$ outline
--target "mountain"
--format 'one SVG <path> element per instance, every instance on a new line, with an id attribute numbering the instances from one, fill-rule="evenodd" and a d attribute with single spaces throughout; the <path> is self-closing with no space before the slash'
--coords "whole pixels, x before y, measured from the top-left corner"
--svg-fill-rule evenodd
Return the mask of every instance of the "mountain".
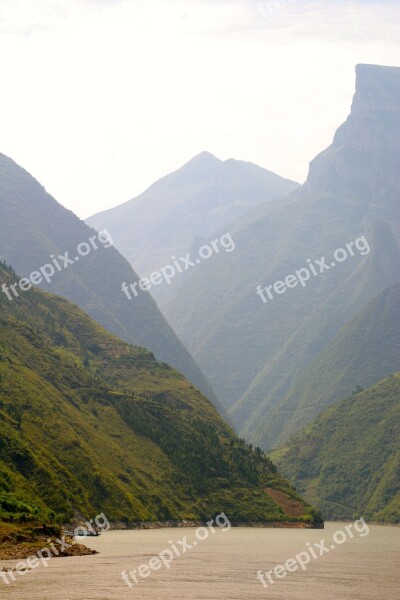
<path id="1" fill-rule="evenodd" d="M 360 387 L 366 388 L 395 372 L 400 371 L 400 285 L 398 284 L 384 290 L 376 297 L 358 314 L 342 326 L 335 338 L 296 381 L 289 391 L 269 414 L 268 424 L 261 423 L 261 431 L 279 431 L 275 444 L 280 445 L 286 442 L 289 437 L 309 422 L 317 415 L 341 398 L 349 396 L 353 390 Z"/>
<path id="2" fill-rule="evenodd" d="M 164 318 L 150 295 L 144 293 L 129 301 L 120 288 L 123 282 L 138 279 L 133 269 L 111 244 L 112 238 L 104 231 L 100 242 L 95 232 L 71 212 L 57 203 L 33 177 L 9 158 L 0 154 L 0 259 L 13 266 L 24 277 L 46 265 L 47 281 L 42 276 L 41 287 L 75 302 L 104 327 L 127 342 L 145 347 L 152 351 L 158 359 L 176 367 L 216 405 L 220 406 L 208 382 Z M 97 248 L 93 248 L 90 237 Z M 56 257 L 64 256 L 67 251 L 65 259 Z M 51 269 L 55 273 L 50 277 Z"/>
<path id="3" fill-rule="evenodd" d="M 288 443 L 287 447 L 276 451 L 273 456 L 282 471 L 305 497 L 322 511 L 327 519 L 352 519 L 361 515 L 368 520 L 400 524 L 400 373 L 396 373 L 365 391 L 356 393 L 323 412 Z"/>
<path id="4" fill-rule="evenodd" d="M 269 459 L 258 449 L 253 450 L 227 426 L 209 401 L 175 370 L 164 363 L 159 363 L 148 350 L 132 346 L 112 335 L 88 317 L 80 308 L 63 298 L 32 289 L 11 301 L 0 293 L 0 519 L 6 521 L 53 520 L 61 522 L 80 515 L 93 516 L 103 511 L 110 521 L 136 522 L 161 520 L 206 519 L 224 510 L 233 522 L 289 522 L 320 525 L 318 516 L 279 475 Z M 10 287 L 17 276 L 12 270 L 0 265 L 0 287 Z"/>
<path id="5" fill-rule="evenodd" d="M 211 236 L 215 231 L 222 230 L 248 210 L 264 202 L 285 196 L 298 188 L 299 184 L 281 177 L 252 163 L 230 159 L 223 162 L 208 152 L 202 152 L 176 171 L 157 181 L 139 196 L 121 205 L 90 217 L 86 222 L 97 230 L 108 228 L 118 249 L 130 262 L 139 273 L 146 276 L 171 262 L 171 257 L 185 256 L 195 244 Z M 169 286 L 152 287 L 156 296 L 170 294 Z"/>
<path id="6" fill-rule="evenodd" d="M 281 432 L 281 428 L 270 425 L 277 406 L 308 368 L 333 340 L 343 326 L 384 289 L 400 281 L 399 223 L 400 155 L 400 68 L 358 64 L 356 71 L 356 89 L 350 116 L 335 134 L 332 145 L 312 161 L 306 183 L 281 203 L 275 202 L 257 207 L 229 229 L 236 246 L 235 251 L 198 265 L 189 275 L 178 292 L 162 310 L 205 374 L 243 436 L 266 449 L 275 447 Z"/>

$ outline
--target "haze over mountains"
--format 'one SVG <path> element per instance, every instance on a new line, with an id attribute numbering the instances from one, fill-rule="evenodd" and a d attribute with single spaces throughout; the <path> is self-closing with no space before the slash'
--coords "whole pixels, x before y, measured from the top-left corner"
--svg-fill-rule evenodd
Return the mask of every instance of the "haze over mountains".
<path id="1" fill-rule="evenodd" d="M 141 276 L 146 276 L 171 262 L 171 257 L 185 256 L 194 244 L 206 239 L 216 231 L 221 231 L 250 209 L 264 202 L 288 195 L 300 185 L 281 177 L 252 163 L 231 159 L 223 161 L 207 152 L 202 152 L 177 170 L 157 181 L 139 196 L 121 205 L 88 218 L 86 223 L 98 230 L 108 228 L 118 249 L 130 262 Z M 167 286 L 151 288 L 156 297 L 171 294 L 171 289 Z M 183 283 L 181 277 L 176 285 Z"/>
<path id="2" fill-rule="evenodd" d="M 125 258 L 120 255 L 116 249 L 97 242 L 98 250 L 92 249 L 88 255 L 71 265 L 60 274 L 57 269 L 49 284 L 43 279 L 41 286 L 76 303 L 98 322 L 111 332 L 130 343 L 146 347 L 153 352 L 157 358 L 175 367 L 185 375 L 212 401 L 219 405 L 207 380 L 163 317 L 149 294 L 141 294 L 133 303 L 128 301 L 121 291 L 121 282 L 138 279 L 136 274 Z M 70 259 L 74 259 L 79 244 L 86 243 L 95 232 L 71 212 L 63 207 L 26 171 L 9 158 L 0 154 L 0 259 L 11 265 L 22 276 L 26 276 L 52 261 L 49 257 L 62 255 L 68 250 Z"/>
<path id="3" fill-rule="evenodd" d="M 271 418 L 282 400 L 321 352 L 325 350 L 344 324 L 363 309 L 372 298 L 400 279 L 399 271 L 400 109 L 400 68 L 358 64 L 356 71 L 356 90 L 350 116 L 335 134 L 332 145 L 312 161 L 307 182 L 286 200 L 258 207 L 230 230 L 237 246 L 234 253 L 200 265 L 190 274 L 177 294 L 164 308 L 165 315 L 205 373 L 242 434 L 265 449 L 275 447 L 280 440 L 282 420 L 275 426 Z M 257 285 L 268 286 L 309 265 L 311 260 L 317 269 L 317 276 L 310 273 L 308 284 L 283 291 L 264 302 L 256 293 Z M 336 249 L 344 249 L 339 254 L 340 260 L 332 261 Z M 316 264 L 324 256 L 327 269 Z M 352 253 L 345 250 L 352 241 Z M 359 251 L 353 246 L 358 239 Z"/>
<path id="4" fill-rule="evenodd" d="M 348 120 L 338 128 L 331 145 L 311 162 L 307 182 L 301 187 L 253 164 L 234 160 L 221 161 L 205 151 L 131 201 L 92 217 L 87 221 L 116 245 L 99 241 L 101 236 L 54 200 L 24 169 L 0 154 L 0 260 L 5 260 L 0 277 L 8 286 L 0 296 L 0 391 L 5 462 L 0 467 L 0 490 L 17 512 L 21 503 L 64 514 L 73 511 L 73 498 L 79 497 L 78 510 L 93 510 L 108 498 L 110 512 L 116 519 L 197 518 L 224 502 L 241 522 L 296 519 L 309 523 L 317 516 L 277 474 L 269 460 L 243 440 L 271 451 L 294 485 L 331 518 L 353 518 L 363 512 L 368 518 L 391 522 L 400 521 L 397 480 L 400 466 L 398 402 L 400 364 L 400 217 L 400 68 L 358 64 L 356 68 L 356 91 Z M 232 238 L 232 251 L 219 253 L 218 259 L 203 261 L 168 285 L 154 288 L 165 318 L 147 291 L 129 301 L 120 288 L 160 268 L 228 231 Z M 12 298 L 11 282 L 20 279 L 5 264 L 26 276 L 68 251 L 72 260 L 66 269 L 56 269 L 45 288 L 73 301 L 120 340 L 105 332 L 68 301 L 31 291 Z M 63 420 L 74 423 L 64 450 L 77 458 L 86 451 L 94 479 L 84 470 L 74 477 L 71 463 L 52 446 L 57 463 L 48 460 L 35 418 L 45 411 L 55 430 Z M 49 503 L 43 495 L 59 468 L 65 477 Z M 203 392 L 225 418 L 230 418 L 244 439 L 239 440 L 192 383 Z M 97 234 L 98 247 L 74 259 L 77 248 Z M 67 482 L 74 491 L 61 502 Z M 19 386 L 12 393 L 12 372 Z M 87 435 L 87 449 L 79 440 Z M 51 395 L 49 404 L 41 387 Z M 125 474 L 122 455 L 129 466 Z M 38 467 L 45 464 L 43 479 Z M 26 398 L 36 397 L 31 407 Z M 27 465 L 34 469 L 30 479 Z"/>

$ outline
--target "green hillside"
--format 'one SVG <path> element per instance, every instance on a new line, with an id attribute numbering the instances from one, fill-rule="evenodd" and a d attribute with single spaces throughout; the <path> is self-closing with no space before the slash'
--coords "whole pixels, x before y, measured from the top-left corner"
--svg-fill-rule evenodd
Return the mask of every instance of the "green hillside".
<path id="1" fill-rule="evenodd" d="M 152 351 L 159 360 L 167 362 L 180 371 L 216 405 L 220 406 L 208 382 L 193 359 L 179 340 L 158 309 L 157 305 L 148 293 L 142 293 L 130 303 L 120 289 L 122 282 L 136 281 L 138 277 L 126 259 L 122 257 L 114 247 L 97 241 L 98 248 L 76 261 L 77 249 L 80 244 L 85 244 L 96 232 L 70 211 L 61 206 L 30 174 L 9 158 L 0 153 L 0 259 L 13 266 L 21 276 L 29 276 L 31 272 L 37 271 L 44 265 L 52 263 L 51 256 L 56 257 L 68 252 L 68 258 L 74 262 L 60 272 L 56 271 L 50 282 L 42 281 L 39 285 L 52 293 L 58 294 L 76 303 L 94 319 L 113 334 L 130 343 L 142 346 Z M 58 262 L 63 267 L 63 260 Z"/>
<path id="2" fill-rule="evenodd" d="M 207 399 L 176 371 L 164 363 L 158 363 L 149 351 L 130 345 L 109 334 L 75 305 L 62 298 L 32 289 L 11 302 L 0 293 L 0 516 L 3 520 L 22 521 L 42 518 L 65 521 L 74 516 L 92 517 L 102 511 L 110 520 L 128 522 L 177 519 L 205 519 L 223 510 L 235 522 L 295 521 L 314 522 L 314 512 L 278 474 L 269 459 L 258 449 L 254 450 L 236 437 Z M 14 281 L 16 274 L 4 266 L 0 270 L 0 285 Z"/>
<path id="3" fill-rule="evenodd" d="M 334 339 L 294 384 L 287 395 L 279 402 L 269 416 L 268 431 L 280 431 L 275 442 L 276 446 L 284 444 L 293 433 L 299 430 L 325 409 L 338 400 L 351 394 L 353 390 L 359 386 L 366 388 L 395 372 L 400 371 L 400 284 L 386 289 L 376 297 L 357 315 L 342 327 Z M 260 436 L 261 442 L 267 426 L 262 422 L 259 430 L 255 430 L 255 437 Z"/>
<path id="4" fill-rule="evenodd" d="M 282 423 L 274 420 L 278 405 L 321 353 L 325 351 L 341 329 L 384 289 L 400 281 L 400 234 L 398 212 L 400 177 L 398 149 L 400 145 L 400 68 L 358 64 L 356 68 L 356 90 L 349 118 L 337 130 L 332 145 L 311 161 L 307 182 L 282 203 L 267 203 L 246 215 L 229 230 L 237 246 L 234 252 L 200 265 L 183 284 L 178 293 L 163 310 L 169 321 L 207 377 L 243 437 L 266 449 L 274 447 L 282 432 Z M 263 302 L 256 292 L 258 286 L 269 286 L 308 266 L 311 261 L 318 275 L 311 274 L 306 286 L 299 285 Z M 334 260 L 336 250 L 344 248 L 359 239 L 364 250 L 346 254 L 345 260 Z M 317 262 L 323 257 L 328 268 L 321 269 Z"/>
<path id="5" fill-rule="evenodd" d="M 326 518 L 351 519 L 361 516 L 370 520 L 389 523 L 400 523 L 400 372 L 378 383 L 365 391 L 357 393 L 327 409 L 290 441 L 287 447 L 273 453 L 273 457 L 282 471 L 305 497 L 322 511 Z"/>

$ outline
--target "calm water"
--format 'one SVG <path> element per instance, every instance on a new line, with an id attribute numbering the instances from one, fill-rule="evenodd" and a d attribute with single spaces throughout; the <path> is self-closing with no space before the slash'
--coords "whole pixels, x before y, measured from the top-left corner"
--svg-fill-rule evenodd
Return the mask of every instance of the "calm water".
<path id="1" fill-rule="evenodd" d="M 256 577 L 257 570 L 271 569 L 307 548 L 306 543 L 319 543 L 323 537 L 327 546 L 331 545 L 334 532 L 345 527 L 340 523 L 327 523 L 324 531 L 300 530 L 233 528 L 228 531 L 218 531 L 172 562 L 169 569 L 163 567 L 130 589 L 121 579 L 121 571 L 136 569 L 169 546 L 169 541 L 175 542 L 187 536 L 188 542 L 195 540 L 194 529 L 170 529 L 139 531 L 110 531 L 97 538 L 89 539 L 89 545 L 101 553 L 95 556 L 52 559 L 47 568 L 41 566 L 21 577 L 17 576 L 17 582 L 7 586 L 0 579 L 0 597 L 9 600 L 109 600 L 130 598 L 148 600 L 194 599 L 199 600 L 257 600 L 262 598 L 292 600 L 365 600 L 369 599 L 398 600 L 400 584 L 400 528 L 371 526 L 369 534 L 364 537 L 355 536 L 322 557 L 312 560 L 306 571 L 294 572 L 264 589 Z M 2 561 L 1 566 L 16 564 Z"/>

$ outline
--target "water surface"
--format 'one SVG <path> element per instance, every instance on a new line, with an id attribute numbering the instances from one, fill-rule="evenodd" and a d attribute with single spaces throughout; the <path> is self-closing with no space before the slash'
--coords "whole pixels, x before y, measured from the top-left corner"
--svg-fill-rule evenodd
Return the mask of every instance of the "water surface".
<path id="1" fill-rule="evenodd" d="M 14 583 L 7 586 L 0 579 L 0 597 L 9 600 L 110 600 L 135 598 L 141 600 L 236 600 L 268 598 L 272 600 L 370 600 L 398 600 L 400 585 L 400 531 L 398 527 L 369 526 L 369 534 L 363 538 L 358 535 L 311 562 L 304 571 L 290 573 L 265 589 L 256 577 L 257 570 L 272 569 L 307 548 L 307 543 L 314 544 L 324 538 L 327 546 L 331 545 L 334 532 L 345 528 L 343 523 L 327 523 L 324 530 L 232 528 L 228 531 L 218 530 L 180 557 L 173 560 L 169 569 L 163 567 L 130 589 L 121 578 L 121 570 L 132 571 L 169 547 L 169 541 L 176 542 L 186 536 L 189 543 L 195 540 L 194 529 L 168 529 L 137 531 L 110 531 L 97 538 L 88 538 L 86 544 L 100 552 L 96 556 L 51 559 L 48 568 L 41 566 L 21 577 Z M 8 566 L 14 563 L 2 561 L 1 566 Z"/>

